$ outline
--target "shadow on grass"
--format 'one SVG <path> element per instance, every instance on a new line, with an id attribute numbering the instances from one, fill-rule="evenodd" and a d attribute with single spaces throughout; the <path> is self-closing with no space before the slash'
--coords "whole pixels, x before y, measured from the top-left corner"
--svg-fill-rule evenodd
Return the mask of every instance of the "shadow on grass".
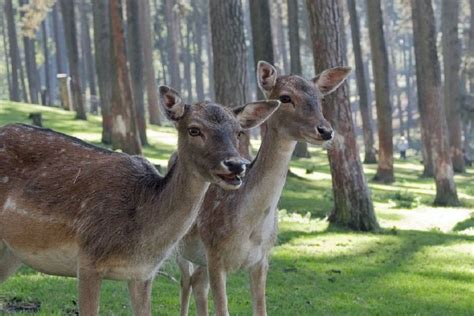
<path id="1" fill-rule="evenodd" d="M 471 213 L 471 217 L 463 221 L 459 222 L 454 226 L 453 231 L 462 231 L 470 228 L 474 228 L 474 213 Z"/>

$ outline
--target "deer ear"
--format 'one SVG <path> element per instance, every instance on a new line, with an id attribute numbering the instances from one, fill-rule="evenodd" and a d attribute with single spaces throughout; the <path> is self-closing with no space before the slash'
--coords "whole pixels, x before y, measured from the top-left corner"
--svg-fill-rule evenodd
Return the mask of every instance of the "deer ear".
<path id="1" fill-rule="evenodd" d="M 166 86 L 159 86 L 160 98 L 160 102 L 168 119 L 173 121 L 177 121 L 184 115 L 185 109 L 185 105 L 180 96 L 178 92 L 171 88 Z"/>
<path id="2" fill-rule="evenodd" d="M 269 100 L 267 101 L 256 101 L 234 109 L 234 113 L 243 129 L 250 129 L 258 126 L 264 122 L 267 118 L 277 110 L 281 102 L 277 100 Z"/>
<path id="3" fill-rule="evenodd" d="M 257 77 L 258 85 L 262 91 L 264 95 L 267 95 L 274 87 L 276 83 L 277 75 L 277 70 L 270 63 L 263 61 L 259 61 L 257 65 Z"/>
<path id="4" fill-rule="evenodd" d="M 325 95 L 329 94 L 336 90 L 344 81 L 350 74 L 353 68 L 347 67 L 338 67 L 325 70 L 314 78 L 312 80 L 314 84 L 318 87 L 321 92 Z"/>

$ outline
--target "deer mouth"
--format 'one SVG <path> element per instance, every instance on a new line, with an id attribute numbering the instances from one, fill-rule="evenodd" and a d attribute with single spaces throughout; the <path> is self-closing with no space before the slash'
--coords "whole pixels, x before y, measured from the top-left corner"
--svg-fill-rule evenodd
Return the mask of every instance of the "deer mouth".
<path id="1" fill-rule="evenodd" d="M 217 174 L 217 177 L 224 181 L 227 184 L 229 184 L 233 186 L 240 186 L 242 182 L 242 179 L 240 174 L 231 173 L 229 174 Z"/>

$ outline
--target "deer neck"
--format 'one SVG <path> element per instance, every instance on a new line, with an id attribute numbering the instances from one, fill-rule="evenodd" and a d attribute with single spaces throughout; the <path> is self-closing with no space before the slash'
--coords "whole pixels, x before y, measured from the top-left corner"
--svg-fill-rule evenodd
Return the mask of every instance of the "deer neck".
<path id="1" fill-rule="evenodd" d="M 150 233 L 151 237 L 149 241 L 154 243 L 160 250 L 166 250 L 163 248 L 171 248 L 188 230 L 198 215 L 198 211 L 202 204 L 206 192 L 209 186 L 209 182 L 206 182 L 190 168 L 187 167 L 184 162 L 178 158 L 166 177 L 167 179 L 160 193 L 154 201 L 149 213 L 150 216 L 144 219 L 146 225 Z"/>
<path id="2" fill-rule="evenodd" d="M 278 127 L 272 124 L 271 120 L 269 120 L 267 130 L 263 138 L 260 149 L 247 175 L 242 194 L 246 202 L 244 209 L 244 217 L 250 221 L 254 221 L 271 210 L 275 209 L 285 183 L 289 165 L 294 149 L 296 145 L 296 141 L 283 136 Z"/>

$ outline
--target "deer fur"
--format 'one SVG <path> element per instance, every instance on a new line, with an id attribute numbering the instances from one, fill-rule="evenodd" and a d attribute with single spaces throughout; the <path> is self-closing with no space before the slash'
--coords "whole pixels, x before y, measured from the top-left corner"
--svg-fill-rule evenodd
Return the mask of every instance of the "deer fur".
<path id="1" fill-rule="evenodd" d="M 195 223 L 180 244 L 180 255 L 177 260 L 181 271 L 181 315 L 187 315 L 191 289 L 195 298 L 198 315 L 208 315 L 207 298 L 210 284 L 214 300 L 216 315 L 228 315 L 226 288 L 226 276 L 229 272 L 245 268 L 249 273 L 254 315 L 266 315 L 265 288 L 269 253 L 275 243 L 277 235 L 277 204 L 285 182 L 290 160 L 297 141 L 304 141 L 314 144 L 327 143 L 333 136 L 332 128 L 322 115 L 321 98 L 336 89 L 350 73 L 350 68 L 339 67 L 327 70 L 312 80 L 307 80 L 297 75 L 277 76 L 277 70 L 271 65 L 262 61 L 258 63 L 257 78 L 260 87 L 268 99 L 278 99 L 283 103 L 266 123 L 267 127 L 259 152 L 249 168 L 243 185 L 236 191 L 225 191 L 212 184 L 206 195 Z"/>
<path id="2" fill-rule="evenodd" d="M 79 310 L 82 315 L 97 315 L 101 279 L 128 280 L 133 310 L 136 315 L 151 315 L 151 288 L 153 279 L 161 265 L 194 221 L 210 182 L 226 189 L 237 189 L 245 172 L 245 163 L 237 151 L 238 135 L 242 128 L 250 128 L 263 122 L 279 105 L 278 101 L 255 102 L 239 108 L 237 115 L 219 105 L 207 102 L 190 105 L 184 104 L 178 93 L 164 85 L 160 89 L 162 106 L 168 118 L 174 122 L 178 132 L 178 155 L 173 166 L 163 178 L 145 158 L 106 150 L 53 131 L 21 124 L 8 125 L 0 129 L 0 282 L 4 281 L 22 263 L 44 273 L 78 278 Z"/>

